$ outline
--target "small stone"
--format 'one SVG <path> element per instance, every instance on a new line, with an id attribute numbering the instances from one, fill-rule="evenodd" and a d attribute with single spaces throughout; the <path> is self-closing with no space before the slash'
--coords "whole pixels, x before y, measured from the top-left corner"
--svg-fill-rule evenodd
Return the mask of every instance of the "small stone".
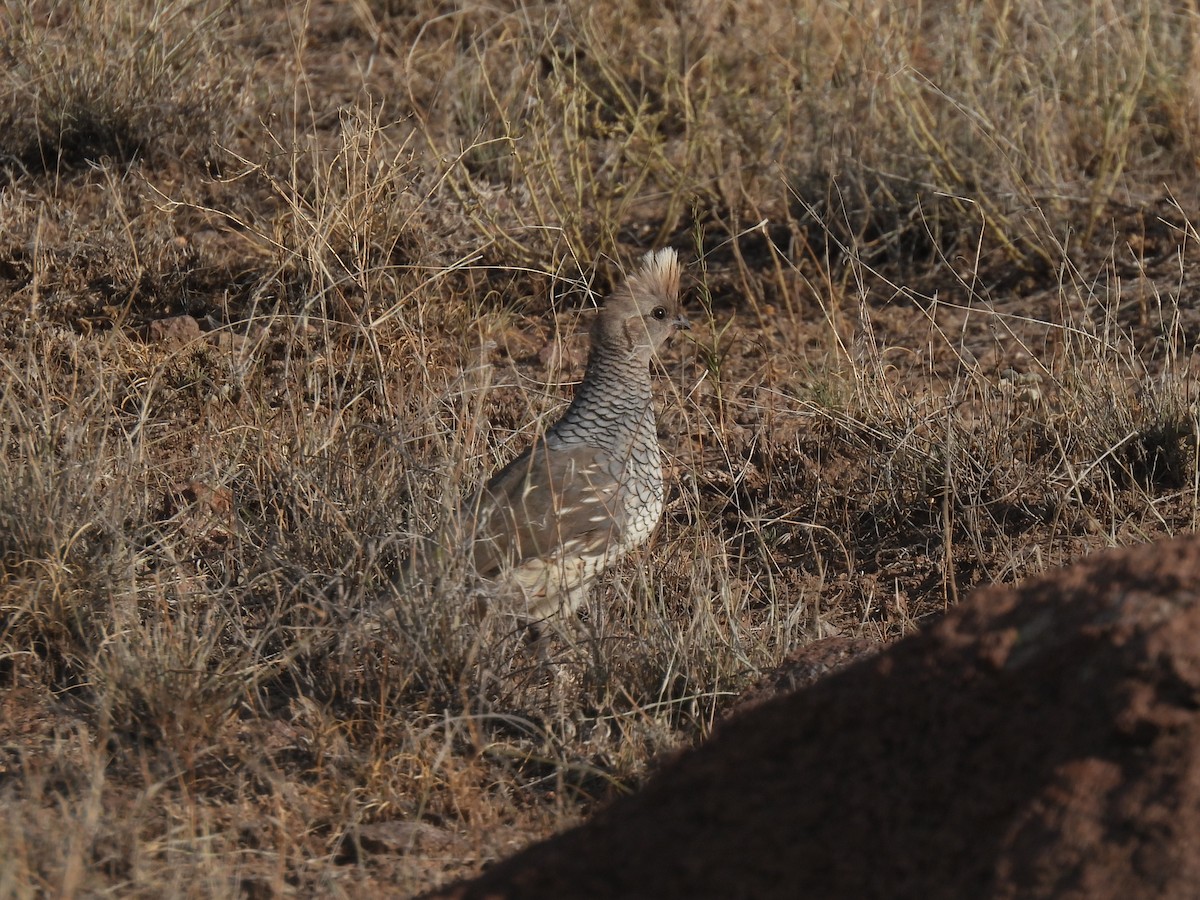
<path id="1" fill-rule="evenodd" d="M 185 344 L 198 339 L 202 336 L 200 325 L 194 317 L 185 314 L 151 321 L 145 328 L 145 338 L 148 343 L 165 344 Z"/>

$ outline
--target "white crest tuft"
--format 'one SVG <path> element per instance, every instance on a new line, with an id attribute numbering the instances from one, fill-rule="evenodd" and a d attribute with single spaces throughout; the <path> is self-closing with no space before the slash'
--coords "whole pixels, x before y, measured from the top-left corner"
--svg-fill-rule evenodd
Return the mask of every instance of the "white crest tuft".
<path id="1" fill-rule="evenodd" d="M 643 256 L 638 271 L 629 277 L 626 288 L 633 297 L 649 295 L 665 301 L 673 301 L 678 297 L 681 275 L 681 268 L 675 249 L 665 248 L 658 251 L 651 251 Z"/>

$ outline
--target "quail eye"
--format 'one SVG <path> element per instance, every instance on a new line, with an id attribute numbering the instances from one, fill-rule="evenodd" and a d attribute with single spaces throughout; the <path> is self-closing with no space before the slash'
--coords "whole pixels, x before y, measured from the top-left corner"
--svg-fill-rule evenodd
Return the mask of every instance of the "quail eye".
<path id="1" fill-rule="evenodd" d="M 651 315 L 658 320 L 662 320 L 666 318 L 667 314 L 666 308 L 662 306 L 657 306 L 652 311 Z"/>

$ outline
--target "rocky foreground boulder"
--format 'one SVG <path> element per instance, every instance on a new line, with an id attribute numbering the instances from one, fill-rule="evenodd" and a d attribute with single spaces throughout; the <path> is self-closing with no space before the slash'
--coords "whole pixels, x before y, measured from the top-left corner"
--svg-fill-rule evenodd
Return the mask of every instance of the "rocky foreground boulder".
<path id="1" fill-rule="evenodd" d="M 619 800 L 580 826 L 494 865 L 479 877 L 432 896 L 451 898 L 1010 898 L 1195 898 L 1200 890 L 1200 540 L 1183 539 L 1093 556 L 1083 563 L 1021 585 L 981 589 L 930 628 L 790 694 L 778 696 L 729 720 L 706 744 L 667 763 L 638 794 Z"/>

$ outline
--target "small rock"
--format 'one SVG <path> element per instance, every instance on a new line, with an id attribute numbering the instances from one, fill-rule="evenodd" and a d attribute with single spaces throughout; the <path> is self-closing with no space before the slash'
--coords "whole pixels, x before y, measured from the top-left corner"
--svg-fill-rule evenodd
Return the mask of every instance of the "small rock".
<path id="1" fill-rule="evenodd" d="M 145 328 L 145 339 L 149 343 L 182 345 L 200 338 L 202 334 L 199 324 L 196 319 L 189 315 L 181 315 L 151 321 Z"/>
<path id="2" fill-rule="evenodd" d="M 444 850 L 454 843 L 456 837 L 446 830 L 422 821 L 386 821 L 362 825 L 355 829 L 354 836 L 363 852 L 375 854 L 391 854 L 400 855 L 417 851 L 425 852 Z"/>

